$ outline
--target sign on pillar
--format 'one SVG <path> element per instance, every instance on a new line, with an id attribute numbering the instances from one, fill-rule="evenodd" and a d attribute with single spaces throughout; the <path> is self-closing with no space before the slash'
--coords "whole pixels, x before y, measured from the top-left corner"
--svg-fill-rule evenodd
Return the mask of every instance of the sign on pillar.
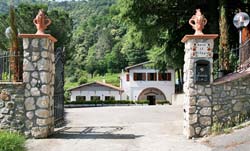
<path id="1" fill-rule="evenodd" d="M 211 128 L 212 124 L 212 116 L 211 97 L 212 93 L 211 84 L 213 82 L 213 78 L 212 74 L 213 70 L 213 55 L 214 39 L 219 36 L 216 34 L 203 34 L 202 30 L 207 23 L 207 21 L 203 14 L 201 14 L 200 9 L 197 9 L 195 15 L 188 21 L 195 31 L 195 35 L 185 35 L 182 40 L 183 43 L 185 43 L 184 72 L 184 91 L 185 95 L 184 104 L 184 135 L 188 138 L 196 137 L 200 137 L 208 134 Z"/>

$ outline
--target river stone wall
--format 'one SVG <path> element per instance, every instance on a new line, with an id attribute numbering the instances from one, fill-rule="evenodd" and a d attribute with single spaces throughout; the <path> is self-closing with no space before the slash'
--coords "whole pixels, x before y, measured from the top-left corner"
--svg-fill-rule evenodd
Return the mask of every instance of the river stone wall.
<path id="1" fill-rule="evenodd" d="M 29 37 L 24 37 L 23 40 L 24 57 L 23 64 L 23 82 L 25 85 L 25 100 L 24 105 L 25 103 L 26 118 L 27 118 L 26 122 L 26 126 L 29 131 L 25 131 L 26 135 L 30 135 L 36 138 L 44 138 L 48 136 L 53 133 L 54 127 L 54 99 L 53 101 L 54 89 L 55 62 L 54 55 L 54 41 L 48 38 L 39 37 L 39 35 L 32 35 Z"/>
<path id="2" fill-rule="evenodd" d="M 250 79 L 249 74 L 248 76 L 241 78 L 236 79 L 232 81 L 224 82 L 223 83 L 213 84 L 213 91 L 212 95 L 213 101 L 212 103 L 213 107 L 213 119 L 214 123 L 218 122 L 219 123 L 225 123 L 231 120 L 239 115 L 245 115 L 249 114 L 250 110 Z"/>
<path id="3" fill-rule="evenodd" d="M 24 84 L 20 83 L 0 83 L 0 129 L 7 129 L 13 131 L 19 131 L 24 132 L 25 128 L 25 116 L 24 97 Z"/>

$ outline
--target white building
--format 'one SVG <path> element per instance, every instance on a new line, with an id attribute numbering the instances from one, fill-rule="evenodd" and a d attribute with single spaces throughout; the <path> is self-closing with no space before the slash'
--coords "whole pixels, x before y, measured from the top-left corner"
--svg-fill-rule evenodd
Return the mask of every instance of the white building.
<path id="1" fill-rule="evenodd" d="M 120 88 L 109 84 L 99 82 L 95 82 L 81 85 L 77 87 L 70 89 L 69 90 L 71 94 L 71 101 L 82 100 L 114 100 L 135 100 L 133 101 L 142 100 L 149 100 L 153 105 L 156 100 L 167 100 L 171 102 L 172 96 L 175 92 L 175 73 L 173 69 L 169 69 L 164 72 L 159 72 L 159 70 L 154 69 L 150 62 L 145 62 L 139 64 L 127 67 L 120 77 Z"/>
<path id="2" fill-rule="evenodd" d="M 125 94 L 126 99 L 131 100 L 146 100 L 153 101 L 153 102 L 157 100 L 166 100 L 171 101 L 172 97 L 172 96 L 175 92 L 175 73 L 173 69 L 169 69 L 165 72 L 159 72 L 159 70 L 154 69 L 151 63 L 149 62 L 146 62 L 131 66 L 130 66 L 124 69 L 127 72 L 123 72 L 121 76 L 121 82 L 120 86 L 124 91 L 123 96 L 123 98 Z"/>
<path id="3" fill-rule="evenodd" d="M 71 94 L 70 101 L 75 101 L 80 100 L 84 101 L 95 100 L 104 100 L 102 101 L 109 100 L 121 100 L 122 98 L 122 96 L 123 90 L 118 87 L 108 84 L 100 82 L 94 82 L 92 83 L 84 84 L 74 88 L 67 90 L 71 92 L 69 93 Z"/>

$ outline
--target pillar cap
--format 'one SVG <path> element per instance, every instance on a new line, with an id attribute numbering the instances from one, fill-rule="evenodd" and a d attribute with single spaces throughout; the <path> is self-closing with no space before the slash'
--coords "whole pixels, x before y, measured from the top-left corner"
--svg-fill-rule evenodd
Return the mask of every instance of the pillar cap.
<path id="1" fill-rule="evenodd" d="M 181 42 L 185 43 L 187 41 L 191 39 L 214 39 L 218 37 L 218 34 L 206 34 L 202 35 L 186 35 L 182 38 Z"/>
<path id="2" fill-rule="evenodd" d="M 58 40 L 49 34 L 19 34 L 18 37 L 25 38 L 35 38 L 33 39 L 38 38 L 47 38 L 54 42 L 58 42 L 56 41 Z"/>

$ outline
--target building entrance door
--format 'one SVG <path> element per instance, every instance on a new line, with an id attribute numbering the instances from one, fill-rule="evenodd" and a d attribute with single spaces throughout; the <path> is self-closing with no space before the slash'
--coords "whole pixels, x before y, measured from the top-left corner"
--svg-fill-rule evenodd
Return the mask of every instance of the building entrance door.
<path id="1" fill-rule="evenodd" d="M 155 95 L 151 95 L 147 96 L 147 98 L 148 102 L 149 100 L 149 105 L 156 105 L 156 99 Z"/>

